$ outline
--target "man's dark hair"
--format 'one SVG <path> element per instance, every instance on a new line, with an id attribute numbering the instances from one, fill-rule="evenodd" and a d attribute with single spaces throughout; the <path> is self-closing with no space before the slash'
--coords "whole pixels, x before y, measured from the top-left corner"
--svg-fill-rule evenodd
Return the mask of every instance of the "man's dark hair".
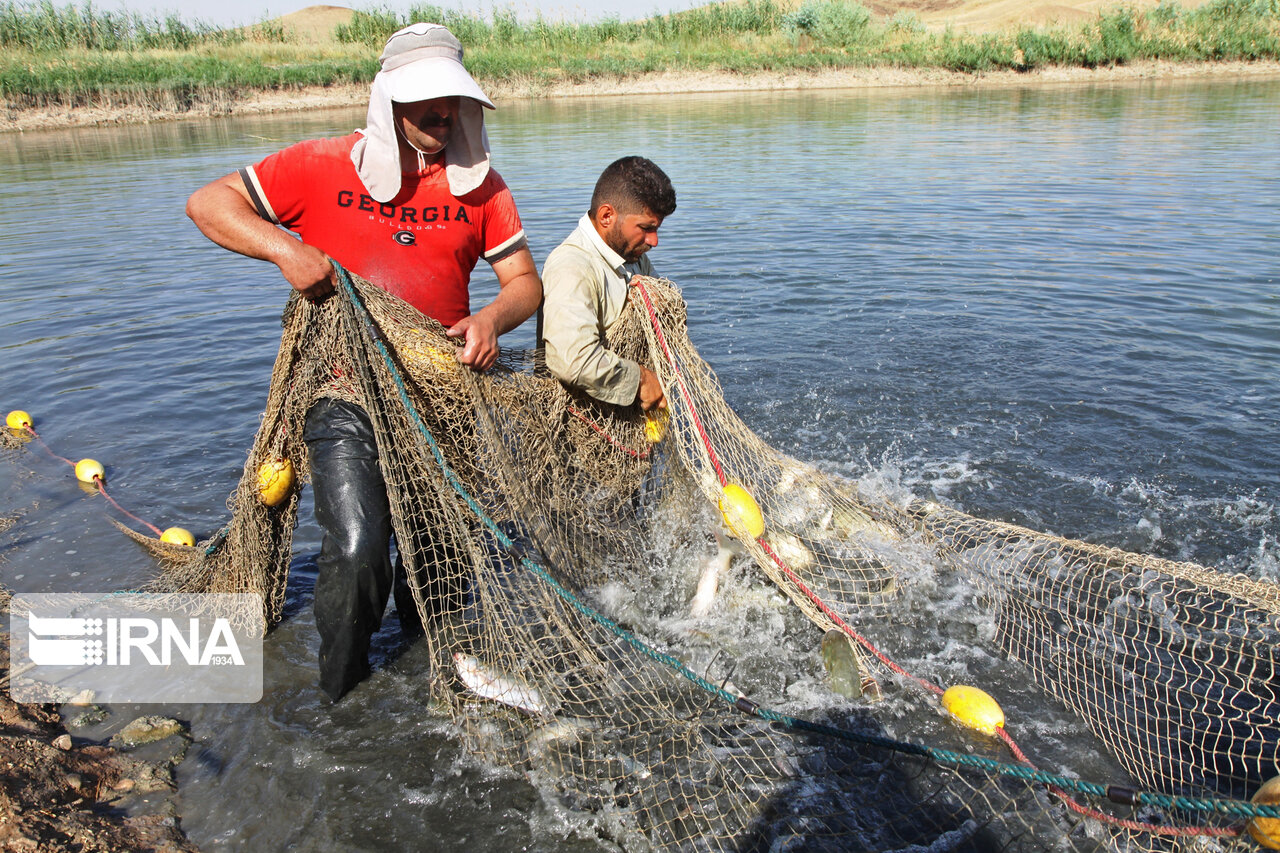
<path id="1" fill-rule="evenodd" d="M 626 215 L 641 212 L 644 208 L 663 220 L 676 209 L 676 198 L 674 189 L 668 176 L 650 160 L 637 156 L 628 156 L 615 161 L 604 170 L 594 188 L 591 204 L 592 218 L 602 204 L 611 204 L 621 214 Z"/>

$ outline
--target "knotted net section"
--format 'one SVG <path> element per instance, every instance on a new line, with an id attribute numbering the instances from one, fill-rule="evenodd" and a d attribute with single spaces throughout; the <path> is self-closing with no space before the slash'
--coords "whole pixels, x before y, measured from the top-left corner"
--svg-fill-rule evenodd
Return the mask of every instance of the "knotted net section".
<path id="1" fill-rule="evenodd" d="M 286 458 L 304 480 L 308 472 L 301 424 L 315 399 L 335 395 L 363 405 L 373 422 L 392 509 L 395 543 L 428 634 L 430 692 L 478 759 L 521 775 L 563 807 L 589 815 L 601 836 L 624 850 L 1253 850 L 1241 812 L 1196 804 L 1244 799 L 1279 770 L 1275 655 L 1280 639 L 1280 604 L 1275 585 L 989 522 L 908 495 L 880 496 L 770 448 L 727 405 L 714 372 L 692 346 L 681 292 L 669 281 L 637 278 L 608 345 L 655 370 L 666 388 L 670 416 L 659 421 L 567 391 L 531 352 L 505 351 L 496 367 L 481 375 L 463 367 L 442 327 L 383 291 L 345 272 L 339 293 L 321 304 L 291 299 L 263 418 L 223 531 L 195 549 L 153 544 L 164 568 L 158 587 L 179 592 L 259 592 L 270 625 L 282 617 L 299 490 L 274 507 L 258 499 L 261 465 Z M 658 577 L 697 577 L 683 559 L 710 552 L 719 527 L 736 576 L 778 599 L 761 611 L 786 637 L 772 672 L 726 672 L 697 655 L 706 631 L 670 631 L 672 623 L 618 604 L 617 590 L 652 589 Z M 1019 748 L 1005 729 L 994 738 L 960 728 L 939 711 L 938 696 L 952 670 L 921 625 L 939 595 L 965 600 L 953 630 L 978 646 L 1015 705 L 1049 715 L 1096 745 L 1099 758 L 1079 764 L 1048 749 L 1047 763 Z M 845 697 L 796 687 L 785 664 L 821 672 L 819 645 L 833 632 L 850 640 L 857 675 Z M 1123 793 L 1072 782 L 1097 769 Z"/>

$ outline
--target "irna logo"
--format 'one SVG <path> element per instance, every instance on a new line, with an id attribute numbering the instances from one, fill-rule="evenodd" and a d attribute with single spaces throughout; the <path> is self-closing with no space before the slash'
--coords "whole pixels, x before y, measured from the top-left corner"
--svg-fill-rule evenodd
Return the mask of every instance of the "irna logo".
<path id="1" fill-rule="evenodd" d="M 245 662 L 227 618 L 214 618 L 211 627 L 203 627 L 199 618 L 188 618 L 185 627 L 171 617 L 82 618 L 40 617 L 33 611 L 28 615 L 30 659 L 38 666 L 68 666 L 89 665 L 128 666 L 140 661 L 155 666 L 170 666 L 177 658 L 192 666 L 227 665 L 244 666 Z"/>
<path id="2" fill-rule="evenodd" d="M 255 594 L 161 595 L 125 593 L 97 595 L 51 593 L 16 595 L 10 605 L 10 642 L 15 678 L 10 678 L 10 693 L 17 702 L 63 702 L 88 690 L 97 702 L 256 702 L 262 695 L 262 639 L 264 624 L 262 598 Z"/>

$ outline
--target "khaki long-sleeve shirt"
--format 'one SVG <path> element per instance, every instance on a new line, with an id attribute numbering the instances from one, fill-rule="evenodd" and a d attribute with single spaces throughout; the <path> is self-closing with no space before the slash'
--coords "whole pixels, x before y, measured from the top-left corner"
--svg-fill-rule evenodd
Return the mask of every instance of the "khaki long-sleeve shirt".
<path id="1" fill-rule="evenodd" d="M 637 363 L 619 357 L 605 346 L 606 333 L 617 321 L 626 302 L 627 282 L 632 275 L 653 276 L 653 267 L 646 256 L 629 264 L 605 243 L 588 217 L 584 215 L 575 230 L 547 258 L 542 275 L 544 294 L 543 338 L 547 365 L 553 375 L 599 400 L 616 405 L 628 405 L 637 398 L 641 373 Z"/>

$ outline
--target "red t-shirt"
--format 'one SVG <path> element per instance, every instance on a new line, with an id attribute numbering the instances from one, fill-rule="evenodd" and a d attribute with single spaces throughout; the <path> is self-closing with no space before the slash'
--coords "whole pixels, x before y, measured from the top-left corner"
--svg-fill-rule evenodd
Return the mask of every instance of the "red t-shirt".
<path id="1" fill-rule="evenodd" d="M 480 187 L 461 198 L 451 195 L 443 165 L 431 165 L 416 173 L 404 173 L 401 192 L 387 204 L 374 201 L 359 178 L 349 154 L 360 134 L 300 142 L 240 172 L 261 216 L 298 234 L 303 241 L 321 250 L 353 272 L 401 298 L 448 327 L 470 314 L 468 282 L 471 271 L 481 256 L 492 263 L 525 246 L 524 234 L 513 198 L 499 174 L 491 169 Z"/>

